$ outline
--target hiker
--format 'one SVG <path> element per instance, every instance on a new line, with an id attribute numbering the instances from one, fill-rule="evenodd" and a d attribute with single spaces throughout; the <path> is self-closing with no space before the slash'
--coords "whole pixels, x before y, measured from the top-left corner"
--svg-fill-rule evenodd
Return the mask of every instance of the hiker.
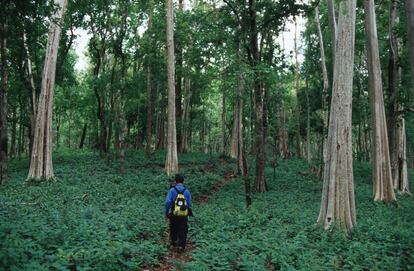
<path id="1" fill-rule="evenodd" d="M 170 233 L 170 240 L 172 248 L 178 248 L 178 252 L 183 252 L 185 249 L 188 230 L 188 216 L 192 216 L 191 205 L 191 194 L 189 190 L 183 185 L 184 179 L 183 175 L 176 175 L 174 181 L 175 179 L 175 185 L 174 187 L 170 181 L 170 188 L 166 197 L 165 204 L 166 215 L 166 219 L 169 219 Z"/>

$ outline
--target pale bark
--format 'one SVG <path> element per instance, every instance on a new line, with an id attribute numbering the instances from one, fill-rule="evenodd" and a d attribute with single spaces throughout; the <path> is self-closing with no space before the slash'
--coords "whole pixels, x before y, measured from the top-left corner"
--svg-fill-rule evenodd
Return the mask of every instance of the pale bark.
<path id="1" fill-rule="evenodd" d="M 174 84 L 175 76 L 174 49 L 174 34 L 173 30 L 174 24 L 174 19 L 173 0 L 167 0 L 167 55 L 168 99 L 168 115 L 167 148 L 167 153 L 165 169 L 167 174 L 170 175 L 174 174 L 178 172 L 177 142 L 176 125 L 176 112 L 175 103 L 176 101 Z"/>
<path id="2" fill-rule="evenodd" d="M 397 136 L 398 140 L 397 144 L 398 152 L 398 164 L 399 170 L 397 174 L 394 179 L 394 188 L 398 190 L 401 193 L 405 193 L 410 194 L 409 188 L 407 163 L 406 146 L 406 138 L 405 123 L 405 119 L 401 116 L 397 130 Z"/>
<path id="3" fill-rule="evenodd" d="M 243 115 L 243 104 L 242 95 L 244 91 L 244 80 L 243 76 L 241 72 L 239 72 L 238 87 L 236 99 L 234 105 L 233 127 L 232 131 L 231 148 L 230 154 L 232 158 L 237 159 L 237 173 L 241 172 L 243 175 L 244 171 L 243 162 L 243 157 L 241 152 L 243 149 L 243 125 L 242 121 Z"/>
<path id="4" fill-rule="evenodd" d="M 405 5 L 407 17 L 407 26 L 408 44 L 408 48 L 410 59 L 411 70 L 412 88 L 412 95 L 414 99 L 414 1 L 412 0 L 405 0 Z"/>
<path id="5" fill-rule="evenodd" d="M 150 54 L 147 58 L 147 108 L 146 131 L 146 157 L 149 158 L 150 156 L 151 151 L 152 133 L 152 111 L 153 113 L 152 104 L 152 78 L 151 63 L 152 59 Z M 149 12 L 148 27 L 147 31 L 149 38 L 149 43 L 152 44 L 152 27 L 153 13 L 154 5 L 153 0 L 149 0 Z"/>
<path id="6" fill-rule="evenodd" d="M 369 93 L 371 112 L 372 142 L 371 148 L 372 158 L 372 175 L 374 198 L 375 201 L 396 201 L 395 194 L 393 189 L 391 171 L 390 158 L 388 144 L 387 126 L 386 124 L 384 104 L 379 53 L 374 0 L 364 0 L 365 14 L 365 31 L 367 40 L 368 76 Z"/>
<path id="7" fill-rule="evenodd" d="M 221 122 L 222 126 L 221 143 L 221 153 L 224 154 L 226 153 L 226 114 L 225 116 L 226 110 L 226 97 L 225 88 L 223 88 L 222 95 L 222 103 Z"/>
<path id="8" fill-rule="evenodd" d="M 185 78 L 184 81 L 184 100 L 182 117 L 182 121 L 181 144 L 181 148 L 180 152 L 186 152 L 188 148 L 188 140 L 190 128 L 190 111 L 191 103 L 190 105 L 191 99 L 191 82 L 190 78 Z"/>
<path id="9" fill-rule="evenodd" d="M 55 3 L 58 7 L 50 26 L 48 36 L 48 41 L 46 49 L 46 55 L 42 75 L 42 82 L 41 91 L 38 103 L 34 135 L 33 146 L 28 177 L 28 180 L 37 180 L 42 179 L 49 180 L 54 178 L 52 159 L 52 121 L 53 99 L 56 68 L 56 62 L 61 31 L 61 25 L 68 0 L 55 0 Z"/>
<path id="10" fill-rule="evenodd" d="M 1 67 L 0 70 L 1 74 L 0 97 L 0 103 L 1 107 L 0 112 L 0 183 L 3 184 L 7 181 L 8 177 L 8 137 L 7 133 L 8 125 L 7 119 L 8 107 L 8 80 L 7 57 L 7 25 L 3 21 L 0 25 L 0 63 Z"/>
<path id="11" fill-rule="evenodd" d="M 322 33 L 320 23 L 318 5 L 315 9 L 315 18 L 317 29 L 319 40 L 321 59 L 321 63 L 323 79 L 322 102 L 322 118 L 323 122 L 322 135 L 323 140 L 322 141 L 322 161 L 320 171 L 323 175 L 324 170 L 324 166 L 327 162 L 327 154 L 326 149 L 327 137 L 328 115 L 328 99 L 327 101 L 328 94 L 329 82 L 327 70 L 326 65 L 325 53 Z M 336 21 L 334 25 L 336 29 Z M 329 3 L 333 0 L 328 0 Z"/>
<path id="12" fill-rule="evenodd" d="M 296 125 L 296 154 L 299 158 L 300 157 L 302 156 L 301 152 L 300 133 L 300 113 L 301 107 L 300 109 L 299 90 L 299 63 L 298 59 L 297 38 L 297 26 L 296 17 L 294 20 L 295 24 L 294 43 L 295 63 L 295 84 L 296 98 L 296 102 L 297 102 L 295 111 Z"/>
<path id="13" fill-rule="evenodd" d="M 329 124 L 328 139 L 327 144 L 328 162 L 325 166 L 324 180 L 318 224 L 323 225 L 325 229 L 330 228 L 334 224 L 338 224 L 349 230 L 355 225 L 356 221 L 353 177 L 352 154 L 352 96 L 353 74 L 355 30 L 355 22 L 356 0 L 344 0 L 340 2 L 338 25 L 338 37 L 336 47 L 332 97 Z"/>
<path id="14" fill-rule="evenodd" d="M 288 147 L 288 135 L 285 125 L 286 127 L 286 114 L 283 99 L 281 102 L 279 116 L 280 121 L 278 135 L 279 142 L 278 147 L 278 151 L 282 159 L 287 159 L 290 157 L 290 153 Z"/>

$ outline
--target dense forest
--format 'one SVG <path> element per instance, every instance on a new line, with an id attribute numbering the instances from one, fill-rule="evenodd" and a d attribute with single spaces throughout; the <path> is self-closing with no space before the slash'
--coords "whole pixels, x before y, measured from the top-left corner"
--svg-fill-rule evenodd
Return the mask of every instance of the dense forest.
<path id="1" fill-rule="evenodd" d="M 18 1 L 2 0 L 0 12 L 0 264 L 0 270 L 393 270 L 414 270 L 414 202 L 411 193 L 414 163 L 414 0 L 332 0 L 312 1 L 278 0 L 165 0 L 90 0 L 32 0 Z M 164 198 L 168 190 L 168 178 L 185 175 L 185 184 L 192 193 L 194 217 L 189 217 L 188 247 L 183 255 L 168 249 L 168 225 L 163 219 Z M 81 53 L 80 43 L 87 44 Z"/>

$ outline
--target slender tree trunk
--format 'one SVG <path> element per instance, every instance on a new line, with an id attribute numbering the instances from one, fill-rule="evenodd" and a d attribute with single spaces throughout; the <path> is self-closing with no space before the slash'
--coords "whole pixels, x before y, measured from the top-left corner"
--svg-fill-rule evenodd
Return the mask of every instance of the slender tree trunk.
<path id="1" fill-rule="evenodd" d="M 337 26 L 335 12 L 334 0 L 327 0 L 328 12 L 328 18 L 331 31 L 332 47 L 332 60 L 334 64 L 335 62 L 335 52 L 336 48 L 337 32 Z"/>
<path id="2" fill-rule="evenodd" d="M 323 122 L 322 135 L 323 140 L 322 141 L 322 156 L 320 172 L 323 174 L 324 170 L 324 167 L 327 162 L 327 154 L 326 149 L 327 139 L 328 115 L 328 94 L 329 82 L 326 64 L 324 45 L 322 33 L 319 18 L 319 12 L 318 5 L 315 9 L 315 18 L 317 29 L 319 40 L 321 59 L 321 63 L 323 79 L 322 102 L 322 118 Z M 333 16 L 333 21 L 334 23 L 332 27 L 336 28 L 335 16 Z M 332 0 L 327 1 L 332 4 Z"/>
<path id="3" fill-rule="evenodd" d="M 147 108 L 146 131 L 146 158 L 150 158 L 151 151 L 152 125 L 152 111 L 153 113 L 152 104 L 152 82 L 151 63 L 152 61 L 151 56 L 150 54 L 147 58 Z M 152 27 L 153 13 L 154 5 L 153 0 L 149 0 L 149 12 L 148 27 L 147 32 L 149 36 L 149 39 L 151 45 L 152 43 Z"/>
<path id="4" fill-rule="evenodd" d="M 356 222 L 354 192 L 352 158 L 352 95 L 353 73 L 355 30 L 356 0 L 344 0 L 340 2 L 338 28 L 338 35 L 336 47 L 332 98 L 329 122 L 329 128 L 327 145 L 328 161 L 325 167 L 324 179 L 320 211 L 317 223 L 327 228 L 336 223 L 340 224 L 348 231 L 354 226 Z"/>
<path id="5" fill-rule="evenodd" d="M 176 95 L 174 85 L 175 74 L 174 51 L 174 17 L 173 0 L 167 0 L 167 51 L 168 93 L 168 125 L 167 148 L 167 152 L 166 163 L 165 167 L 166 171 L 169 176 L 178 172 L 177 142 L 176 125 Z"/>
<path id="6" fill-rule="evenodd" d="M 8 107 L 8 80 L 7 57 L 7 26 L 4 22 L 0 22 L 0 58 L 1 68 L 0 103 L 1 107 L 0 112 L 0 183 L 3 184 L 7 181 L 8 177 L 8 154 L 7 156 L 8 148 L 8 125 L 7 121 Z"/>
<path id="7" fill-rule="evenodd" d="M 414 1 L 412 0 L 405 0 L 405 5 L 407 17 L 407 28 L 408 44 L 408 48 L 410 59 L 411 72 L 412 86 L 412 95 L 414 99 Z"/>
<path id="8" fill-rule="evenodd" d="M 288 135 L 285 125 L 286 127 L 286 114 L 283 99 L 281 102 L 279 115 L 280 121 L 280 125 L 278 133 L 278 137 L 279 141 L 278 148 L 279 153 L 282 158 L 283 159 L 287 159 L 290 157 L 290 153 L 288 147 Z"/>
<path id="9" fill-rule="evenodd" d="M 240 151 L 243 147 L 243 122 L 242 124 L 243 116 L 243 103 L 242 96 L 244 92 L 244 81 L 243 74 L 239 71 L 238 87 L 234 106 L 233 127 L 232 131 L 231 150 L 230 154 L 232 158 L 237 159 L 237 173 L 243 172 L 243 166 L 242 155 Z"/>
<path id="10" fill-rule="evenodd" d="M 309 90 L 310 92 L 308 81 L 308 76 L 307 74 L 306 81 L 306 97 L 307 115 L 307 120 L 306 139 L 306 155 L 308 163 L 310 163 L 312 158 L 311 147 L 311 142 L 310 119 L 310 109 Z"/>
<path id="11" fill-rule="evenodd" d="M 189 125 L 190 120 L 191 94 L 191 82 L 190 78 L 185 78 L 184 83 L 185 81 L 184 88 L 184 101 L 182 117 L 182 123 L 181 128 L 182 126 L 181 139 L 181 148 L 180 152 L 182 153 L 187 151 L 188 147 L 188 138 L 190 127 L 190 123 Z"/>
<path id="12" fill-rule="evenodd" d="M 85 123 L 82 131 L 81 140 L 80 139 L 79 149 L 82 149 L 83 148 L 86 135 L 87 127 L 87 123 Z"/>
<path id="13" fill-rule="evenodd" d="M 52 120 L 53 100 L 56 66 L 56 62 L 59 45 L 59 42 L 61 30 L 60 26 L 62 22 L 67 3 L 67 0 L 55 0 L 55 4 L 59 7 L 54 16 L 58 21 L 52 20 L 49 31 L 48 38 L 48 43 L 46 49 L 46 56 L 42 76 L 42 84 L 40 96 L 38 104 L 32 154 L 31 155 L 31 159 L 28 177 L 28 180 L 37 180 L 41 179 L 50 180 L 54 178 L 52 159 Z"/>
<path id="14" fill-rule="evenodd" d="M 389 26 L 389 40 L 390 44 L 388 72 L 388 97 L 389 102 L 388 107 L 388 126 L 389 144 L 392 178 L 394 183 L 398 182 L 397 178 L 400 174 L 401 169 L 399 166 L 398 158 L 399 154 L 398 141 L 399 141 L 398 136 L 399 113 L 398 113 L 400 105 L 399 106 L 400 93 L 399 86 L 400 78 L 398 70 L 399 62 L 399 49 L 396 30 L 395 31 L 397 16 L 397 6 L 398 4 L 396 0 L 392 0 L 390 5 Z"/>
<path id="15" fill-rule="evenodd" d="M 406 138 L 405 125 L 405 121 L 403 117 L 401 117 L 397 130 L 397 134 L 398 140 L 397 144 L 398 152 L 398 164 L 399 170 L 397 175 L 394 180 L 394 188 L 397 189 L 401 193 L 405 193 L 410 194 L 409 188 L 408 175 L 407 163 L 406 146 Z"/>
<path id="16" fill-rule="evenodd" d="M 16 147 L 17 129 L 17 106 L 14 106 L 12 112 L 12 122 L 13 120 L 12 129 L 11 143 L 10 147 L 9 156 L 10 158 L 14 158 L 16 154 Z"/>
<path id="17" fill-rule="evenodd" d="M 222 124 L 221 145 L 221 153 L 224 154 L 226 153 L 226 115 L 225 117 L 226 109 L 226 97 L 225 88 L 223 88 L 222 95 L 222 105 L 221 120 Z"/>
<path id="18" fill-rule="evenodd" d="M 300 104 L 299 93 L 300 89 L 299 82 L 299 64 L 298 59 L 297 38 L 297 27 L 296 16 L 294 20 L 295 24 L 294 44 L 295 58 L 295 84 L 296 98 L 296 102 L 297 102 L 295 111 L 296 127 L 296 154 L 298 157 L 302 157 L 301 149 L 300 134 L 300 109 L 301 111 Z"/>
<path id="19" fill-rule="evenodd" d="M 375 10 L 374 0 L 364 0 L 365 12 L 365 30 L 367 38 L 368 73 L 368 77 L 371 111 L 372 140 L 371 149 L 373 162 L 372 165 L 372 175 L 374 198 L 375 201 L 394 201 L 396 200 L 393 188 L 388 143 L 387 127 L 385 117 L 385 113 L 383 97 L 381 73 L 378 44 Z"/>
<path id="20" fill-rule="evenodd" d="M 175 114 L 176 129 L 177 135 L 176 134 L 177 141 L 177 146 L 178 150 L 182 150 L 181 144 L 182 144 L 181 140 L 182 122 L 181 124 L 182 114 L 182 85 L 183 77 L 181 71 L 183 67 L 183 60 L 182 43 L 179 38 L 176 42 L 174 42 L 176 50 L 174 56 L 176 56 L 176 64 L 178 68 L 176 71 L 174 66 L 174 72 L 176 77 L 175 94 L 175 107 L 176 105 Z M 182 15 L 184 5 L 183 0 L 179 0 L 179 11 Z"/>

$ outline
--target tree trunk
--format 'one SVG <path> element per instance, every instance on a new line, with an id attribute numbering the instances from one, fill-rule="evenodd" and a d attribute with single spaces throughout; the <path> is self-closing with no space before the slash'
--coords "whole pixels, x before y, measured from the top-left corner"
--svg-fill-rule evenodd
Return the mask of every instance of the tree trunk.
<path id="1" fill-rule="evenodd" d="M 12 122 L 13 120 L 12 130 L 11 143 L 10 147 L 9 156 L 10 158 L 14 158 L 16 154 L 16 147 L 17 129 L 17 106 L 15 106 L 13 107 L 12 116 Z"/>
<path id="2" fill-rule="evenodd" d="M 8 80 L 7 57 L 7 26 L 3 21 L 0 25 L 0 48 L 1 60 L 0 58 L 1 68 L 0 105 L 1 105 L 0 114 L 0 183 L 3 184 L 7 181 L 8 177 L 8 154 L 7 156 L 8 148 L 8 125 L 7 121 L 8 107 Z"/>
<path id="3" fill-rule="evenodd" d="M 391 172 L 390 159 L 388 144 L 387 126 L 386 124 L 382 85 L 381 72 L 378 44 L 375 10 L 374 0 L 364 0 L 365 14 L 365 29 L 367 40 L 368 76 L 369 92 L 371 112 L 372 138 L 371 150 L 372 156 L 372 175 L 374 198 L 375 201 L 394 201 L 396 200 L 393 188 Z"/>
<path id="4" fill-rule="evenodd" d="M 334 1 L 332 0 L 327 0 L 328 11 L 328 15 L 329 23 L 331 31 L 332 47 L 332 54 L 333 52 L 332 59 L 333 63 L 335 63 L 335 58 L 337 34 L 337 25 L 335 15 L 335 10 Z"/>
<path id="5" fill-rule="evenodd" d="M 183 77 L 182 75 L 183 61 L 182 44 L 179 38 L 175 44 L 176 51 L 175 55 L 176 57 L 176 64 L 178 68 L 176 71 L 174 66 L 174 72 L 176 77 L 175 94 L 175 107 L 176 105 L 175 114 L 176 129 L 177 135 L 176 134 L 177 141 L 177 146 L 178 150 L 182 150 L 181 144 L 182 144 L 181 140 L 182 122 L 181 124 L 182 114 L 182 103 L 181 99 L 182 95 L 182 81 Z M 179 0 L 179 11 L 182 15 L 184 5 L 183 0 Z"/>
<path id="6" fill-rule="evenodd" d="M 80 139 L 79 149 L 82 149 L 83 148 L 86 135 L 87 127 L 87 123 L 85 123 L 82 131 L 81 140 Z"/>
<path id="7" fill-rule="evenodd" d="M 300 109 L 301 111 L 300 104 L 299 93 L 300 89 L 299 82 L 299 64 L 298 60 L 297 39 L 297 26 L 296 17 L 294 18 L 295 26 L 294 42 L 295 62 L 295 84 L 296 98 L 296 102 L 297 102 L 295 111 L 296 127 L 296 153 L 297 157 L 302 157 L 301 149 L 300 136 Z"/>
<path id="8" fill-rule="evenodd" d="M 52 20 L 49 30 L 47 47 L 46 48 L 46 54 L 42 76 L 42 84 L 40 96 L 38 104 L 32 154 L 31 155 L 31 159 L 28 177 L 28 180 L 37 180 L 41 179 L 50 180 L 54 178 L 52 159 L 52 120 L 53 100 L 57 55 L 59 46 L 59 42 L 61 30 L 60 26 L 63 21 L 63 18 L 67 3 L 67 0 L 55 0 L 55 4 L 59 7 L 54 16 L 57 20 Z"/>
<path id="9" fill-rule="evenodd" d="M 398 190 L 401 193 L 405 193 L 410 194 L 409 189 L 408 175 L 407 162 L 406 147 L 406 143 L 405 120 L 401 116 L 400 120 L 397 133 L 398 139 L 398 165 L 399 169 L 398 174 L 394 180 L 394 188 Z"/>
<path id="10" fill-rule="evenodd" d="M 323 175 L 324 170 L 324 167 L 327 162 L 327 155 L 326 148 L 327 138 L 328 116 L 328 94 L 329 82 L 326 64 L 324 45 L 322 33 L 319 18 L 319 12 L 318 5 L 315 9 L 315 18 L 317 29 L 319 40 L 321 58 L 321 62 L 323 79 L 322 102 L 322 119 L 323 123 L 322 134 L 322 147 L 321 166 L 320 171 Z M 336 29 L 335 17 L 333 16 L 333 27 Z M 332 0 L 328 0 L 328 4 L 330 1 L 332 5 Z"/>
<path id="11" fill-rule="evenodd" d="M 182 122 L 181 129 L 182 127 L 181 138 L 181 148 L 180 152 L 182 153 L 187 151 L 188 147 L 188 138 L 190 127 L 190 111 L 191 103 L 190 105 L 191 99 L 191 82 L 190 78 L 185 78 L 184 83 L 185 81 L 184 88 L 184 101 L 182 117 Z"/>
<path id="12" fill-rule="evenodd" d="M 308 76 L 307 74 L 306 81 L 306 97 L 307 115 L 307 119 L 306 138 L 306 156 L 308 163 L 310 163 L 312 158 L 311 147 L 311 139 L 310 117 L 310 109 L 309 90 L 310 92 L 308 81 Z"/>
<path id="13" fill-rule="evenodd" d="M 287 159 L 290 157 L 290 153 L 288 147 L 288 135 L 285 125 L 286 127 L 286 114 L 283 100 L 281 100 L 280 110 L 279 115 L 280 122 L 278 134 L 279 143 L 278 146 L 278 151 L 282 159 Z"/>
<path id="14" fill-rule="evenodd" d="M 226 153 L 226 114 L 226 97 L 225 88 L 223 88 L 222 95 L 222 104 L 221 121 L 222 126 L 221 143 L 221 153 L 224 154 Z"/>
<path id="15" fill-rule="evenodd" d="M 400 78 L 398 70 L 399 60 L 399 47 L 396 30 L 395 31 L 397 16 L 397 1 L 393 0 L 390 7 L 389 24 L 389 40 L 390 44 L 388 72 L 388 97 L 389 102 L 388 107 L 388 126 L 389 144 L 392 178 L 394 183 L 398 182 L 397 179 L 401 174 L 401 169 L 399 166 L 398 155 L 399 157 L 398 136 L 399 110 L 400 91 L 399 86 Z"/>
<path id="16" fill-rule="evenodd" d="M 153 113 L 152 104 L 152 86 L 151 59 L 152 55 L 148 55 L 147 60 L 147 108 L 146 131 L 146 158 L 150 158 L 151 151 L 152 125 L 152 111 Z M 151 45 L 152 43 L 152 27 L 153 13 L 154 5 L 153 0 L 149 0 L 149 12 L 148 27 L 147 32 L 149 37 L 149 41 Z"/>
<path id="17" fill-rule="evenodd" d="M 410 59 L 411 72 L 412 86 L 412 95 L 414 99 L 414 1 L 412 0 L 405 0 L 405 5 L 407 17 L 407 28 L 408 44 L 408 48 Z"/>
<path id="18" fill-rule="evenodd" d="M 333 224 L 340 224 L 348 231 L 356 224 L 354 192 L 352 158 L 352 95 L 353 73 L 355 28 L 355 22 L 356 0 L 345 0 L 340 2 L 338 28 L 338 35 L 336 47 L 334 71 L 333 89 L 329 122 L 329 128 L 327 145 L 328 161 L 325 167 L 324 179 L 320 211 L 317 222 L 326 229 Z"/>
<path id="19" fill-rule="evenodd" d="M 174 51 L 174 17 L 173 0 L 167 0 L 167 54 L 168 96 L 168 125 L 167 148 L 167 152 L 166 163 L 165 167 L 166 171 L 169 176 L 178 172 L 177 142 L 176 125 L 176 95 L 174 85 L 175 74 Z"/>

